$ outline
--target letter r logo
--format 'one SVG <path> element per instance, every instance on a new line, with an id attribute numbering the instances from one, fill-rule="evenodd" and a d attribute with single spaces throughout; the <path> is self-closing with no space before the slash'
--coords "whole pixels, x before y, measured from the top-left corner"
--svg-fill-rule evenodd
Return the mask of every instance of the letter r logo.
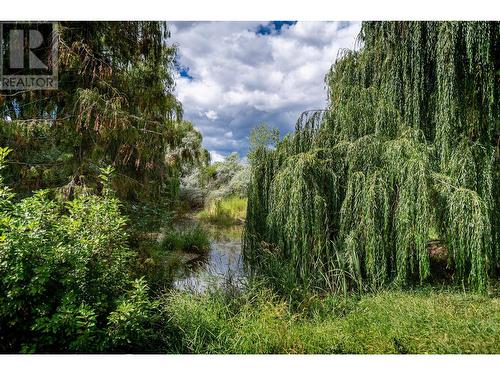
<path id="1" fill-rule="evenodd" d="M 54 22 L 0 22 L 0 90 L 24 91 L 29 90 L 55 90 L 58 86 L 58 24 Z"/>
<path id="2" fill-rule="evenodd" d="M 24 41 L 25 30 L 19 29 L 10 30 L 10 68 L 17 69 L 24 69 L 25 49 L 25 39 Z M 41 46 L 43 42 L 43 36 L 41 32 L 37 30 L 28 30 L 28 43 L 29 69 L 48 69 L 48 67 L 36 56 L 32 50 Z"/>

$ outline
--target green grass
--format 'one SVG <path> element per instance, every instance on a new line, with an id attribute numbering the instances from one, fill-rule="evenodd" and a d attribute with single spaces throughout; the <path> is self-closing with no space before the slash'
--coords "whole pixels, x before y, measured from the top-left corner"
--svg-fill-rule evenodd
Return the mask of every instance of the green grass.
<path id="1" fill-rule="evenodd" d="M 208 203 L 204 210 L 197 214 L 197 218 L 205 222 L 213 224 L 229 226 L 244 223 L 246 215 L 247 198 L 231 197 L 219 200 L 214 200 Z"/>
<path id="2" fill-rule="evenodd" d="M 217 289 L 201 296 L 178 292 L 171 293 L 165 304 L 172 325 L 175 350 L 180 352 L 199 353 L 500 353 L 500 299 L 451 291 L 422 290 L 418 291 L 384 291 L 359 298 L 325 297 L 312 296 L 297 310 L 292 310 L 289 305 L 268 290 L 251 288 L 247 293 Z"/>
<path id="3" fill-rule="evenodd" d="M 210 246 L 210 240 L 206 231 L 200 226 L 191 227 L 180 229 L 173 229 L 167 232 L 161 241 L 160 247 L 164 250 L 169 251 L 180 251 L 189 253 L 204 254 L 208 253 Z"/>

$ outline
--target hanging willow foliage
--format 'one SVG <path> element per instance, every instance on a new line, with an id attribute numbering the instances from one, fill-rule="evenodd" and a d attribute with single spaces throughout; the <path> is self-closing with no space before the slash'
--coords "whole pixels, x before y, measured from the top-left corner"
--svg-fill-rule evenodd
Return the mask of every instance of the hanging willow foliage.
<path id="1" fill-rule="evenodd" d="M 298 120 L 295 132 L 276 144 L 274 148 L 264 147 L 254 151 L 243 252 L 247 264 L 254 273 L 269 271 L 265 264 L 270 251 L 291 275 L 295 283 L 339 290 L 367 290 L 392 282 L 401 285 L 427 281 L 431 272 L 428 244 L 431 232 L 436 233 L 448 250 L 448 262 L 456 281 L 481 291 L 486 289 L 491 278 L 498 275 L 500 255 L 499 148 L 500 131 L 499 118 L 500 24 L 493 22 L 364 22 L 359 38 L 362 47 L 356 51 L 346 51 L 339 57 L 326 78 L 330 104 L 325 111 L 304 113 Z"/>

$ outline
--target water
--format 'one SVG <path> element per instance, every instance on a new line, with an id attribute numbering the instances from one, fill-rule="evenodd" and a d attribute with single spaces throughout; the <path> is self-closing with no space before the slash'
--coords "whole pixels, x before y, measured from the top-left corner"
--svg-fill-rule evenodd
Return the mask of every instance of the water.
<path id="1" fill-rule="evenodd" d="M 206 228 L 212 237 L 209 254 L 205 256 L 187 256 L 181 266 L 179 270 L 178 276 L 174 282 L 174 288 L 201 292 L 205 291 L 209 285 L 220 284 L 228 281 L 240 286 L 244 278 L 241 250 L 241 241 L 242 227 L 240 226 L 225 228 L 211 226 Z"/>

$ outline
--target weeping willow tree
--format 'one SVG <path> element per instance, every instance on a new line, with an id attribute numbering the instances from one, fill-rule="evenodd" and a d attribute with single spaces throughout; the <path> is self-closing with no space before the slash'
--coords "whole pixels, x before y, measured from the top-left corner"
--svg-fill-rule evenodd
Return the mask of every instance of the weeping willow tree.
<path id="1" fill-rule="evenodd" d="M 269 263 L 282 265 L 294 283 L 336 290 L 367 290 L 391 283 L 405 285 L 425 282 L 431 275 L 428 243 L 434 233 L 448 250 L 448 265 L 456 282 L 480 291 L 485 290 L 491 278 L 497 276 L 500 264 L 500 127 L 499 120 L 500 24 L 492 22 L 364 22 L 359 36 L 360 48 L 355 51 L 344 51 L 326 77 L 330 103 L 324 111 L 304 113 L 298 120 L 295 132 L 277 143 L 275 147 L 263 147 L 253 152 L 243 255 L 251 271 L 257 273 L 269 273 Z"/>
<path id="2" fill-rule="evenodd" d="M 100 166 L 113 165 L 117 173 L 114 186 L 121 198 L 157 200 L 160 196 L 176 196 L 178 189 L 179 162 L 170 160 L 171 149 L 186 136 L 182 122 L 182 107 L 173 94 L 174 85 L 173 72 L 176 47 L 168 44 L 169 32 L 165 22 L 63 22 L 58 24 L 59 50 L 59 89 L 52 91 L 5 92 L 0 94 L 0 143 L 12 149 L 6 175 L 15 190 L 22 193 L 41 188 L 61 187 L 65 194 L 71 194 L 76 189 L 97 184 Z"/>

